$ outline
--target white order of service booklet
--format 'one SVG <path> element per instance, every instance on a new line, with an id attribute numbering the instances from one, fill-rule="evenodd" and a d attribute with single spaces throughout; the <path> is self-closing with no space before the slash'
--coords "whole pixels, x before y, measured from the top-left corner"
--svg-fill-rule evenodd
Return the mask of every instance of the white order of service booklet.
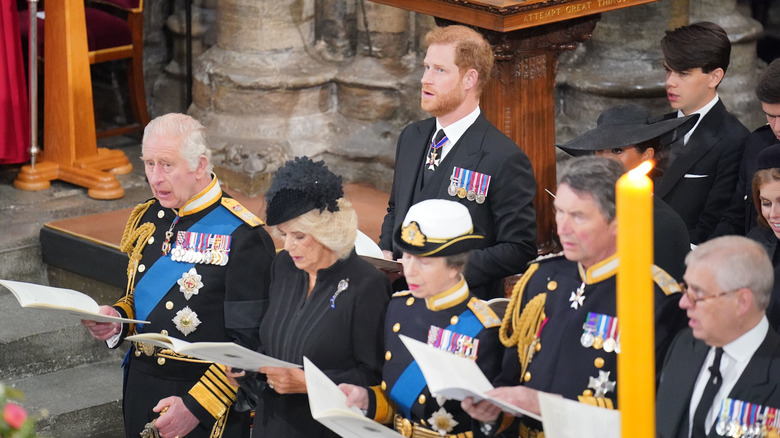
<path id="1" fill-rule="evenodd" d="M 346 406 L 346 395 L 318 368 L 308 358 L 304 357 L 304 369 L 309 402 L 312 417 L 341 437 L 348 438 L 404 438 L 401 434 L 364 416 L 359 408 Z"/>
<path id="2" fill-rule="evenodd" d="M 231 342 L 189 342 L 173 337 L 156 333 L 142 333 L 125 337 L 126 340 L 134 341 L 169 349 L 177 353 L 186 355 L 200 359 L 221 364 L 235 368 L 256 372 L 261 367 L 301 368 L 299 365 L 280 360 L 257 352 Z"/>
<path id="3" fill-rule="evenodd" d="M 558 395 L 540 392 L 538 396 L 542 417 L 550 421 L 543 420 L 544 438 L 568 438 L 572 437 L 583 438 L 621 438 L 621 419 L 619 410 L 613 410 L 585 404 L 580 402 L 564 398 Z"/>
<path id="4" fill-rule="evenodd" d="M 487 400 L 499 407 L 504 411 L 515 416 L 526 416 L 541 421 L 541 416 L 486 394 L 486 392 L 494 388 L 474 360 L 458 356 L 449 352 L 440 350 L 427 344 L 403 335 L 398 335 L 419 366 L 424 376 L 431 394 L 441 395 L 447 398 L 461 401 L 468 397 L 472 397 L 476 401 Z"/>
<path id="5" fill-rule="evenodd" d="M 30 283 L 6 280 L 0 280 L 0 284 L 6 288 L 12 293 L 23 308 L 59 311 L 77 316 L 81 319 L 99 322 L 139 323 L 148 324 L 148 321 L 139 320 L 99 314 L 99 304 L 86 294 L 74 290 L 41 285 Z"/>

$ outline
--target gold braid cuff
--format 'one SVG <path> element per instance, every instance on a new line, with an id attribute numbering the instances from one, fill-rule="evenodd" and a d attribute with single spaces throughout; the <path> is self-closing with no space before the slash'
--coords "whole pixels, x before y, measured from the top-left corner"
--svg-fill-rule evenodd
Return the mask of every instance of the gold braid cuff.
<path id="1" fill-rule="evenodd" d="M 217 420 L 226 414 L 236 397 L 236 389 L 231 386 L 227 380 L 223 365 L 212 364 L 206 372 L 200 379 L 198 383 L 189 390 L 189 394 Z"/>
<path id="2" fill-rule="evenodd" d="M 373 420 L 382 424 L 390 424 L 393 420 L 395 413 L 395 405 L 390 401 L 385 392 L 380 386 L 371 386 L 368 390 L 373 392 L 376 400 L 376 411 L 374 415 Z"/>

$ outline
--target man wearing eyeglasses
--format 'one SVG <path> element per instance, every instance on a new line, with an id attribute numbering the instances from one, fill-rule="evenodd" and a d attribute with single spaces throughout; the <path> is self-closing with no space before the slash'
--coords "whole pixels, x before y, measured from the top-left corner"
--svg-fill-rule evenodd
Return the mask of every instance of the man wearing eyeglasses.
<path id="1" fill-rule="evenodd" d="M 774 278 L 773 268 L 764 249 L 757 243 L 741 236 L 724 236 L 701 244 L 686 257 L 685 292 L 679 304 L 689 318 L 689 329 L 683 330 L 674 340 L 666 357 L 657 396 L 657 435 L 661 438 L 731 436 L 776 436 L 775 408 L 780 408 L 780 336 L 769 326 L 765 313 L 769 300 Z"/>

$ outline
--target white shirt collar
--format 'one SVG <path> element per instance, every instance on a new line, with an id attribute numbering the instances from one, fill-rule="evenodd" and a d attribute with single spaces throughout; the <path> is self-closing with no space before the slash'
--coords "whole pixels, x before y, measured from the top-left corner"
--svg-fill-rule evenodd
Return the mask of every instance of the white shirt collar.
<path id="1" fill-rule="evenodd" d="M 765 338 L 768 330 L 769 324 L 765 315 L 754 327 L 738 338 L 723 347 L 724 353 L 734 360 L 738 363 L 750 361 L 750 359 L 757 350 Z"/>
<path id="2" fill-rule="evenodd" d="M 706 115 L 715 105 L 719 101 L 719 97 L 717 93 L 716 93 L 715 97 L 708 103 L 704 106 L 698 110 L 693 112 L 692 114 L 699 114 L 699 118 L 697 120 L 695 124 L 686 134 L 684 138 L 684 144 L 687 144 L 688 141 L 693 132 L 695 131 L 701 121 Z M 677 110 L 677 117 L 684 117 L 682 110 Z"/>
<path id="3" fill-rule="evenodd" d="M 472 112 L 461 119 L 451 124 L 445 128 L 442 127 L 438 118 L 436 120 L 436 128 L 434 135 L 440 129 L 444 129 L 445 134 L 447 137 L 448 141 L 443 145 L 441 158 L 443 159 L 462 136 L 465 132 L 476 120 L 479 116 L 481 111 L 478 105 Z"/>

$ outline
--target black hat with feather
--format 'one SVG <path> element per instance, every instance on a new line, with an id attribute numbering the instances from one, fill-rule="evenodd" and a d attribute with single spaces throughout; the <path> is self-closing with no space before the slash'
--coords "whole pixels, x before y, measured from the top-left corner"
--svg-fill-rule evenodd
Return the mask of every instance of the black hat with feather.
<path id="1" fill-rule="evenodd" d="M 329 170 L 323 161 L 315 162 L 305 156 L 288 161 L 277 170 L 272 180 L 271 186 L 265 195 L 266 201 L 266 224 L 271 225 L 277 225 L 295 218 L 316 208 L 321 212 L 326 209 L 331 212 L 339 211 L 337 200 L 344 196 L 341 177 L 336 175 Z"/>

